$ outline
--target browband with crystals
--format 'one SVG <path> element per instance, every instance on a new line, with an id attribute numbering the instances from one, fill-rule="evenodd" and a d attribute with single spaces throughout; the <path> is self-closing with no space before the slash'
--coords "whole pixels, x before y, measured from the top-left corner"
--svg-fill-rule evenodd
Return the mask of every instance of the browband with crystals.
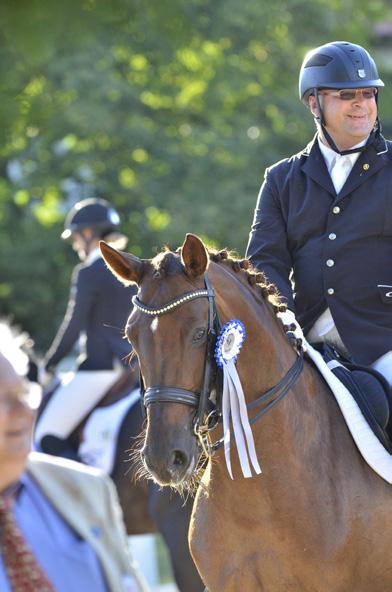
<path id="1" fill-rule="evenodd" d="M 164 314 L 178 307 L 187 302 L 196 298 L 205 297 L 209 296 L 208 290 L 200 289 L 185 294 L 171 301 L 160 307 L 151 307 L 147 305 L 140 301 L 136 295 L 132 297 L 132 302 L 136 308 L 137 308 L 147 315 L 155 316 Z"/>

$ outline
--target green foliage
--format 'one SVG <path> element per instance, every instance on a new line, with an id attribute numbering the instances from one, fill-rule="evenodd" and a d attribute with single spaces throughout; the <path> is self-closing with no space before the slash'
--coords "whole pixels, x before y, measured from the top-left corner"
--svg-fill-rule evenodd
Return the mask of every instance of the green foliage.
<path id="1" fill-rule="evenodd" d="M 47 346 L 64 311 L 71 268 L 77 262 L 69 247 L 58 240 L 64 215 L 76 200 L 95 194 L 109 198 L 121 213 L 125 232 L 130 237 L 129 250 L 146 258 L 166 243 L 176 248 L 188 231 L 202 235 L 218 246 L 227 246 L 244 254 L 257 193 L 266 165 L 301 149 L 315 129 L 310 115 L 297 99 L 298 70 L 306 50 L 334 39 L 347 39 L 372 47 L 373 24 L 385 18 L 389 10 L 387 0 L 315 0 L 237 1 L 231 0 L 113 0 L 109 3 L 98 0 L 52 2 L 5 0 L 0 6 L 0 140 L 0 285 L 1 313 L 13 314 L 16 321 L 32 334 L 41 349 Z"/>

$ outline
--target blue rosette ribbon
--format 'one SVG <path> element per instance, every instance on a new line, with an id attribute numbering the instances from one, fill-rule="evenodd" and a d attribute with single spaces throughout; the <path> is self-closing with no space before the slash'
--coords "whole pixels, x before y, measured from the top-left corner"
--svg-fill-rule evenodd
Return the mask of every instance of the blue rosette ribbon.
<path id="1" fill-rule="evenodd" d="M 246 336 L 245 326 L 240 320 L 236 319 L 228 322 L 223 326 L 217 340 L 215 348 L 215 359 L 218 367 L 222 367 L 224 362 L 231 360 L 235 363 L 239 354 Z"/>
<path id="2" fill-rule="evenodd" d="M 224 449 L 226 464 L 230 476 L 233 480 L 230 453 L 230 442 L 231 434 L 230 419 L 232 424 L 236 446 L 242 472 L 245 478 L 252 477 L 251 464 L 256 474 L 261 474 L 261 469 L 257 457 L 253 436 L 249 421 L 246 403 L 240 379 L 235 365 L 246 336 L 245 326 L 240 320 L 236 319 L 228 322 L 223 326 L 217 340 L 214 353 L 217 366 L 223 368 L 222 418 L 223 416 Z"/>

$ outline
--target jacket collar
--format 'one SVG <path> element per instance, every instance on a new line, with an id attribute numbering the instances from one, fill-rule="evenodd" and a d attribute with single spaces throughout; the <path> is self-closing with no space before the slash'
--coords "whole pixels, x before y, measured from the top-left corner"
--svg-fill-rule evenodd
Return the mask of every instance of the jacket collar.
<path id="1" fill-rule="evenodd" d="M 382 157 L 388 152 L 388 146 L 382 135 L 378 136 L 374 142 L 363 152 L 359 156 L 345 184 L 337 196 L 323 156 L 319 147 L 316 134 L 312 140 L 301 153 L 305 158 L 301 169 L 336 200 L 339 201 L 348 194 L 353 191 L 370 177 L 384 167 L 388 160 Z"/>
<path id="2" fill-rule="evenodd" d="M 85 265 L 88 266 L 95 262 L 95 261 L 101 257 L 101 253 L 99 247 L 97 247 L 89 253 L 84 262 Z"/>
<path id="3" fill-rule="evenodd" d="M 323 156 L 330 174 L 336 164 L 339 160 L 344 158 L 349 159 L 352 168 L 360 154 L 360 150 L 357 152 L 353 152 L 347 155 L 341 155 L 337 153 L 329 147 L 324 144 L 318 136 L 318 142 L 320 150 Z M 364 146 L 367 140 L 366 140 L 351 148 L 360 148 Z"/>
<path id="4" fill-rule="evenodd" d="M 302 152 L 302 156 L 306 157 L 302 166 L 302 170 L 315 182 L 334 196 L 336 195 L 334 187 L 323 156 L 320 149 L 317 138 L 317 133 Z"/>

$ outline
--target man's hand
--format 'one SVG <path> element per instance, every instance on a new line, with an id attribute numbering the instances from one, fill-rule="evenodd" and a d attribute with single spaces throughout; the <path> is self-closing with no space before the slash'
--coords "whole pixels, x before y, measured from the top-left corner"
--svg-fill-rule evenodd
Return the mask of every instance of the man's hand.
<path id="1" fill-rule="evenodd" d="M 38 381 L 39 383 L 44 389 L 52 382 L 55 375 L 53 370 L 50 369 L 50 370 L 46 368 L 42 363 L 38 368 Z"/>
<path id="2" fill-rule="evenodd" d="M 303 351 L 306 351 L 306 341 L 302 329 L 297 320 L 293 311 L 287 309 L 286 311 L 277 313 L 278 318 L 280 319 L 282 323 L 285 327 L 287 332 L 292 334 L 297 341 L 297 343 L 302 347 Z"/>

